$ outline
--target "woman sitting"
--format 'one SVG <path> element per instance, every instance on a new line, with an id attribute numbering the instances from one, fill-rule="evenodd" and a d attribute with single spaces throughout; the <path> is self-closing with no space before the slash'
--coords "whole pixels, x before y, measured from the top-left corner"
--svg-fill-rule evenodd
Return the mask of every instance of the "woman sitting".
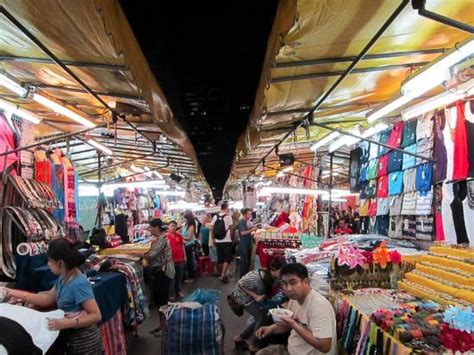
<path id="1" fill-rule="evenodd" d="M 247 326 L 240 334 L 234 337 L 235 347 L 241 350 L 248 350 L 252 352 L 258 351 L 259 340 L 254 337 L 250 348 L 245 341 L 254 335 L 256 329 L 260 327 L 262 322 L 265 318 L 268 309 L 273 308 L 289 300 L 280 292 L 272 296 L 273 287 L 278 279 L 280 269 L 286 264 L 285 259 L 281 257 L 272 260 L 267 270 L 257 270 L 251 271 L 245 275 L 238 281 L 231 294 L 232 299 L 238 304 L 242 305 L 247 312 L 253 317 L 254 321 Z"/>

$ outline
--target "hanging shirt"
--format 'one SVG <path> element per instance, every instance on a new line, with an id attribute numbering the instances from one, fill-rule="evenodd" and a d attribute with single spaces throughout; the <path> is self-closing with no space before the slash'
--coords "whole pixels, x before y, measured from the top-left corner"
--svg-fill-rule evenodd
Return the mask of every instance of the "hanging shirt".
<path id="1" fill-rule="evenodd" d="M 435 236 L 437 241 L 443 241 L 445 240 L 443 223 L 442 214 L 442 184 L 441 184 L 434 186 L 434 199 L 435 197 L 434 209 L 435 225 L 436 231 Z"/>
<path id="2" fill-rule="evenodd" d="M 378 140 L 380 143 L 387 144 L 390 134 L 391 131 L 390 130 L 386 130 L 382 132 L 381 132 Z M 378 147 L 378 156 L 381 156 L 386 154 L 387 152 L 388 154 L 388 148 L 385 147 L 380 145 Z"/>
<path id="3" fill-rule="evenodd" d="M 374 198 L 370 200 L 369 207 L 368 215 L 371 217 L 375 217 L 377 214 L 377 200 L 378 199 Z"/>
<path id="4" fill-rule="evenodd" d="M 366 192 L 367 182 L 361 182 L 360 185 L 360 190 L 359 199 L 366 199 L 367 197 Z"/>
<path id="5" fill-rule="evenodd" d="M 464 102 L 459 100 L 456 104 L 456 126 L 454 132 L 454 161 L 453 176 L 453 180 L 462 180 L 466 178 L 468 174 L 469 166 L 469 160 L 467 146 L 467 137 L 465 120 L 464 113 Z"/>
<path id="6" fill-rule="evenodd" d="M 368 199 L 360 199 L 359 202 L 359 214 L 361 217 L 365 217 L 369 215 L 368 214 L 370 202 Z"/>
<path id="7" fill-rule="evenodd" d="M 359 178 L 359 182 L 362 183 L 368 180 L 368 162 L 363 162 L 365 163 L 361 163 L 360 173 Z"/>
<path id="8" fill-rule="evenodd" d="M 415 143 L 416 141 L 416 137 L 417 121 L 418 120 L 415 119 L 408 121 L 405 122 L 402 136 L 402 140 L 401 147 L 407 147 Z"/>
<path id="9" fill-rule="evenodd" d="M 468 160 L 469 164 L 468 177 L 474 177 L 474 99 L 466 102 L 464 111 L 465 115 L 466 131 L 466 136 L 468 144 Z"/>
<path id="10" fill-rule="evenodd" d="M 392 150 L 389 154 L 388 163 L 388 171 L 389 173 L 402 170 L 403 154 L 402 152 L 396 150 Z"/>
<path id="11" fill-rule="evenodd" d="M 443 110 L 438 111 L 435 119 L 436 125 L 435 124 L 434 145 L 434 159 L 436 160 L 435 169 L 435 173 L 434 182 L 437 183 L 444 181 L 446 179 L 447 161 L 447 155 L 446 148 L 444 142 L 444 138 L 443 131 L 446 124 L 445 111 Z"/>
<path id="12" fill-rule="evenodd" d="M 412 155 L 407 154 L 403 154 L 403 159 L 402 170 L 407 170 L 405 169 L 413 168 L 416 164 L 416 157 Z M 404 150 L 411 153 L 416 154 L 417 147 L 416 143 L 405 148 Z"/>
<path id="13" fill-rule="evenodd" d="M 377 196 L 376 195 L 377 184 L 377 180 L 375 179 L 368 181 L 366 188 L 366 195 L 368 198 Z"/>
<path id="14" fill-rule="evenodd" d="M 386 198 L 377 198 L 377 216 L 386 215 L 389 213 L 389 199 L 388 197 Z"/>
<path id="15" fill-rule="evenodd" d="M 403 177 L 404 175 L 402 171 L 395 171 L 397 172 L 390 173 L 388 177 L 388 193 L 390 196 L 395 195 L 402 193 L 403 189 Z"/>
<path id="16" fill-rule="evenodd" d="M 354 148 L 350 153 L 350 162 L 349 166 L 350 178 L 349 177 L 350 183 L 350 190 L 352 193 L 361 191 L 360 190 L 359 175 L 360 173 L 361 163 L 360 161 L 362 153 L 362 149 L 360 148 Z"/>
<path id="17" fill-rule="evenodd" d="M 420 139 L 428 138 L 432 137 L 433 133 L 434 113 L 434 111 L 423 114 L 418 120 L 416 131 L 416 137 L 417 141 L 422 140 Z"/>
<path id="18" fill-rule="evenodd" d="M 447 160 L 446 181 L 452 181 L 453 176 L 454 164 L 454 130 L 456 126 L 456 120 L 457 114 L 456 116 L 457 107 L 445 108 L 445 126 L 443 130 L 444 141 L 446 150 Z"/>
<path id="19" fill-rule="evenodd" d="M 397 216 L 401 214 L 402 204 L 403 198 L 403 194 L 399 194 L 401 195 L 394 196 L 390 196 L 389 199 L 389 212 L 391 216 Z"/>
<path id="20" fill-rule="evenodd" d="M 432 215 L 430 216 L 417 216 L 416 219 L 416 239 L 419 240 L 428 241 L 432 241 L 433 239 L 434 223 L 434 219 Z"/>
<path id="21" fill-rule="evenodd" d="M 419 191 L 428 191 L 431 189 L 432 183 L 432 174 L 433 164 L 431 163 L 426 163 L 428 164 L 423 164 L 416 167 L 416 190 Z"/>
<path id="22" fill-rule="evenodd" d="M 404 125 L 404 121 L 400 121 L 396 123 L 393 126 L 386 144 L 392 147 L 400 148 L 402 137 Z"/>
<path id="23" fill-rule="evenodd" d="M 402 234 L 402 238 L 406 239 L 413 240 L 416 238 L 416 216 L 404 216 L 403 219 Z"/>
<path id="24" fill-rule="evenodd" d="M 387 215 L 379 215 L 381 216 L 377 216 L 376 223 L 376 232 L 381 235 L 388 236 L 389 222 L 389 216 Z"/>
<path id="25" fill-rule="evenodd" d="M 424 156 L 422 157 L 432 158 L 433 154 L 433 147 L 434 139 L 435 138 L 431 137 L 429 138 L 425 138 L 417 142 L 417 146 L 416 153 L 419 155 Z M 430 161 L 428 160 L 417 157 L 416 158 L 416 165 L 428 163 Z"/>
<path id="26" fill-rule="evenodd" d="M 403 191 L 406 192 L 411 192 L 416 191 L 416 168 L 412 168 L 405 171 L 404 170 L 403 179 Z"/>
<path id="27" fill-rule="evenodd" d="M 380 198 L 387 197 L 388 195 L 388 177 L 386 176 L 382 176 L 378 178 L 377 183 L 377 187 L 376 196 Z"/>
<path id="28" fill-rule="evenodd" d="M 452 213 L 454 226 L 456 233 L 456 243 L 459 244 L 469 243 L 469 239 L 467 235 L 466 224 L 464 218 L 463 205 L 463 201 L 466 197 L 467 193 L 467 186 L 465 180 L 453 184 L 453 192 L 454 198 L 450 205 Z M 472 223 L 472 220 L 467 222 Z"/>
<path id="29" fill-rule="evenodd" d="M 463 211 L 466 230 L 469 241 L 470 246 L 473 247 L 474 245 L 474 180 L 469 180 L 471 181 L 467 181 L 467 192 L 466 197 L 463 201 Z"/>
<path id="30" fill-rule="evenodd" d="M 365 163 L 369 161 L 370 145 L 370 143 L 366 141 L 362 141 L 358 146 L 362 151 L 361 157 L 360 159 L 362 163 Z"/>
<path id="31" fill-rule="evenodd" d="M 367 176 L 367 177 L 369 180 L 378 178 L 377 177 L 378 167 L 378 158 L 377 160 L 376 158 L 369 161 Z"/>
<path id="32" fill-rule="evenodd" d="M 431 190 L 429 191 L 420 191 L 416 192 L 416 205 L 415 214 L 418 215 L 429 215 L 433 214 L 433 208 L 432 210 L 433 202 L 433 191 Z"/>
<path id="33" fill-rule="evenodd" d="M 453 185 L 452 183 L 448 183 L 444 182 L 442 189 L 442 216 L 444 232 L 445 240 L 447 242 L 450 244 L 456 244 L 457 242 L 456 232 L 453 221 L 453 214 L 451 208 L 451 204 L 454 200 Z"/>
<path id="34" fill-rule="evenodd" d="M 416 211 L 416 201 L 417 199 L 416 192 L 408 192 L 410 193 L 405 193 L 403 196 L 402 208 L 401 213 L 403 215 L 415 215 Z"/>
<path id="35" fill-rule="evenodd" d="M 378 157 L 378 145 L 376 144 L 370 143 L 369 148 L 369 161 L 370 161 Z M 378 140 L 379 135 L 378 134 L 371 137 L 371 139 L 375 141 L 379 141 Z"/>
<path id="36" fill-rule="evenodd" d="M 389 226 L 388 235 L 390 238 L 394 238 L 397 239 L 402 237 L 403 221 L 403 217 L 401 216 L 390 216 Z"/>
<path id="37" fill-rule="evenodd" d="M 377 177 L 386 176 L 388 173 L 388 160 L 389 156 L 387 153 L 379 158 L 378 162 Z"/>

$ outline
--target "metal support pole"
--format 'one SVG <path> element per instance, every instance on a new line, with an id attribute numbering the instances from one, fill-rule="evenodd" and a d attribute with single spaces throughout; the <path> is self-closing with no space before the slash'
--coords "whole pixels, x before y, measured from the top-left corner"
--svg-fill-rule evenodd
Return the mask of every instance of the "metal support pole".
<path id="1" fill-rule="evenodd" d="M 98 168 L 99 166 L 98 175 L 98 186 L 99 196 L 101 195 L 102 185 L 102 181 L 101 158 L 101 154 L 102 153 L 98 152 Z M 102 209 L 98 204 L 98 217 L 97 215 L 98 221 L 98 228 L 101 228 L 102 226 Z"/>
<path id="2" fill-rule="evenodd" d="M 333 170 L 332 172 L 333 166 L 333 154 L 331 154 L 330 157 L 330 173 L 329 190 L 329 194 L 328 217 L 328 223 L 327 234 L 327 238 L 330 238 L 331 222 L 331 209 L 332 199 L 333 179 Z"/>
<path id="3" fill-rule="evenodd" d="M 343 135 L 347 135 L 364 141 L 384 147 L 391 150 L 395 150 L 411 156 L 412 156 L 431 162 L 435 162 L 437 161 L 431 158 L 419 155 L 415 153 L 408 152 L 404 150 L 397 147 L 395 147 L 367 138 L 363 137 L 359 135 L 348 132 L 335 128 L 329 126 L 325 124 L 315 123 L 313 123 L 313 125 L 326 129 L 337 132 Z"/>
<path id="4" fill-rule="evenodd" d="M 262 160 L 257 165 L 250 174 L 254 174 L 258 168 L 271 153 L 295 131 L 300 127 L 301 127 L 305 120 L 310 119 L 310 122 L 313 114 L 315 112 L 321 107 L 326 100 L 335 90 L 339 85 L 352 71 L 359 62 L 363 59 L 389 26 L 393 23 L 409 3 L 409 0 L 402 0 L 399 6 L 394 11 L 381 27 L 355 59 L 346 69 L 343 74 L 335 82 L 330 88 L 318 101 L 315 105 L 298 124 L 295 124 L 294 128 L 287 133 L 278 143 L 274 145 L 272 149 L 266 153 Z"/>
<path id="5" fill-rule="evenodd" d="M 103 168 L 104 170 L 106 169 L 110 169 L 110 168 L 125 164 L 126 163 L 132 162 L 138 159 L 140 159 L 154 155 L 152 152 L 151 154 L 147 154 L 127 160 L 122 161 L 111 165 L 109 165 Z M 97 168 L 93 169 L 78 173 L 81 175 L 85 175 L 94 172 L 100 171 L 102 169 L 100 166 Z"/>
<path id="6" fill-rule="evenodd" d="M 89 128 L 87 128 L 82 130 L 64 134 L 62 135 L 43 140 L 39 142 L 22 147 L 17 148 L 8 152 L 0 153 L 0 157 L 10 154 L 15 153 L 33 148 L 53 142 L 63 140 L 69 137 L 76 136 L 86 133 L 97 128 L 106 126 L 106 124 L 100 124 L 95 127 Z"/>
<path id="7" fill-rule="evenodd" d="M 474 32 L 474 26 L 464 23 L 436 13 L 426 9 L 425 7 L 426 3 L 426 0 L 412 0 L 412 5 L 413 9 L 418 10 L 418 14 L 421 16 L 435 21 L 457 29 L 473 34 Z"/>

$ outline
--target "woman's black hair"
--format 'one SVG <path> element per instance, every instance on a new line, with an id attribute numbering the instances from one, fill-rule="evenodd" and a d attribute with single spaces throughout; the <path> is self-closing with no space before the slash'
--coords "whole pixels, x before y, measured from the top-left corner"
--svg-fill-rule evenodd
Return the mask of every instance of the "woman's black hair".
<path id="1" fill-rule="evenodd" d="M 71 269 L 79 267 L 85 262 L 85 257 L 79 252 L 77 248 L 77 244 L 72 243 L 68 240 L 64 238 L 60 238 L 50 242 L 48 246 L 48 257 L 54 261 L 58 261 L 62 260 L 65 264 L 68 269 Z"/>
<path id="2" fill-rule="evenodd" d="M 265 270 L 262 280 L 264 284 L 265 290 L 265 294 L 268 295 L 272 292 L 272 289 L 275 281 L 273 279 L 271 273 L 271 271 L 278 271 L 283 268 L 286 264 L 286 261 L 284 257 L 277 257 L 272 259 L 267 270 Z"/>
<path id="3" fill-rule="evenodd" d="M 183 217 L 186 221 L 186 227 L 189 228 L 191 226 L 195 226 L 195 218 L 193 214 L 191 213 L 185 213 Z"/>

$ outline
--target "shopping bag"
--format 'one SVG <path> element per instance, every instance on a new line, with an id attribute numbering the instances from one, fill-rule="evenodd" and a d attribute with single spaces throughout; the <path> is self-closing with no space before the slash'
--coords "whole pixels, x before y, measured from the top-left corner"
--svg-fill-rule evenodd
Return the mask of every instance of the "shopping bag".
<path id="1" fill-rule="evenodd" d="M 185 298 L 184 302 L 197 302 L 202 304 L 211 303 L 218 303 L 220 299 L 221 292 L 217 290 L 213 289 L 205 289 L 199 288 Z"/>

